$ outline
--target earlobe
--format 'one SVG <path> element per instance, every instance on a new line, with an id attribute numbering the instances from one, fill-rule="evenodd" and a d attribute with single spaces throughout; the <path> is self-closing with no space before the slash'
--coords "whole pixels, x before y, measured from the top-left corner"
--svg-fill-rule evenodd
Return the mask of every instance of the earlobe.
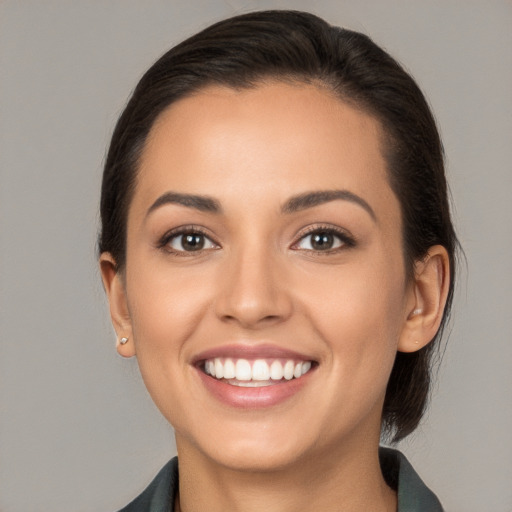
<path id="1" fill-rule="evenodd" d="M 450 279 L 449 256 L 444 246 L 437 245 L 430 248 L 425 258 L 416 263 L 409 304 L 404 325 L 398 345 L 398 351 L 405 352 L 414 352 L 426 346 L 435 336 L 440 326 L 442 320 L 448 294 Z"/>
<path id="2" fill-rule="evenodd" d="M 110 253 L 102 253 L 100 257 L 100 268 L 104 287 L 109 302 L 111 319 L 117 336 L 117 350 L 120 355 L 124 357 L 131 357 L 135 355 L 135 348 L 132 337 L 132 330 L 131 321 L 122 274 L 118 271 L 116 263 L 114 259 Z"/>

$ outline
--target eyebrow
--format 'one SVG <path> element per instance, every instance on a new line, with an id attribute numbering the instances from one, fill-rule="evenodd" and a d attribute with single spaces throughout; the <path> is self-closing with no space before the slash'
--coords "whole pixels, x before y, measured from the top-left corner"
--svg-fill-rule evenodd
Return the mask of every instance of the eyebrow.
<path id="1" fill-rule="evenodd" d="M 304 193 L 290 198 L 281 208 L 282 213 L 289 214 L 297 212 L 336 200 L 345 200 L 356 204 L 362 207 L 371 217 L 375 221 L 377 220 L 375 212 L 367 202 L 359 196 L 347 190 L 324 190 Z M 219 201 L 209 196 L 179 193 L 175 192 L 167 192 L 160 196 L 150 207 L 147 212 L 146 216 L 165 204 L 178 204 L 190 208 L 196 209 L 200 211 L 218 214 L 223 212 Z"/>
<path id="2" fill-rule="evenodd" d="M 286 214 L 290 214 L 323 204 L 336 200 L 343 200 L 351 202 L 360 206 L 369 214 L 374 221 L 377 221 L 376 214 L 369 204 L 361 197 L 347 190 L 323 190 L 304 193 L 291 198 L 282 206 L 282 212 Z"/>
<path id="3" fill-rule="evenodd" d="M 167 192 L 160 196 L 150 207 L 147 212 L 146 217 L 151 213 L 160 207 L 167 204 L 176 204 L 206 212 L 215 213 L 221 213 L 222 209 L 219 202 L 215 199 L 209 196 L 188 194 L 173 192 Z"/>

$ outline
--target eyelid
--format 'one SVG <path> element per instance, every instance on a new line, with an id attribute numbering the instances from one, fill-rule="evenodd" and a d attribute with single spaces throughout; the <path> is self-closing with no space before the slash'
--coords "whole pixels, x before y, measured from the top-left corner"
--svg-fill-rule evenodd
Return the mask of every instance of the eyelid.
<path id="1" fill-rule="evenodd" d="M 195 225 L 182 225 L 184 226 L 179 226 L 168 231 L 161 237 L 157 243 L 157 248 L 164 250 L 169 253 L 180 255 L 192 255 L 201 253 L 205 251 L 213 250 L 213 248 L 209 248 L 192 251 L 177 250 L 169 247 L 169 243 L 172 239 L 184 234 L 200 234 L 209 240 L 212 244 L 216 246 L 215 249 L 220 248 L 220 244 L 215 239 L 205 228 Z"/>
<path id="2" fill-rule="evenodd" d="M 337 226 L 326 224 L 315 224 L 317 225 L 312 225 L 299 232 L 294 243 L 292 244 L 291 249 L 296 250 L 307 251 L 316 253 L 331 254 L 345 249 L 354 247 L 356 244 L 356 238 L 346 230 Z M 301 249 L 296 246 L 306 237 L 318 232 L 326 232 L 331 234 L 338 238 L 342 242 L 341 246 L 333 249 L 322 251 L 311 249 Z"/>

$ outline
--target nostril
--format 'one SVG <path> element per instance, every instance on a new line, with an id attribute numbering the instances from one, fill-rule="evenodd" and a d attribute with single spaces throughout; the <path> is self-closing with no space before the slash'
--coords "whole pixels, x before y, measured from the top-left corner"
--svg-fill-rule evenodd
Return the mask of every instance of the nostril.
<path id="1" fill-rule="evenodd" d="M 282 321 L 284 317 L 279 315 L 248 315 L 247 313 L 242 315 L 222 315 L 221 320 L 227 323 L 236 323 L 247 329 L 256 328 L 275 323 Z"/>

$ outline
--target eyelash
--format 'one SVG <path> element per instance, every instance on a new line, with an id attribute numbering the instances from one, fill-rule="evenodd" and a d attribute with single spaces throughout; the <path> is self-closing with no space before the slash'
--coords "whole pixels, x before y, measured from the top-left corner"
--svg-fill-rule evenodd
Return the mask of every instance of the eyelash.
<path id="1" fill-rule="evenodd" d="M 329 225 L 316 225 L 308 227 L 305 231 L 301 233 L 298 241 L 293 244 L 292 249 L 297 246 L 308 237 L 309 237 L 315 234 L 325 234 L 333 236 L 341 242 L 341 246 L 326 250 L 302 249 L 302 250 L 321 255 L 331 255 L 347 249 L 355 247 L 356 243 L 355 239 L 345 231 L 339 228 Z"/>
<path id="2" fill-rule="evenodd" d="M 158 248 L 177 256 L 188 256 L 202 253 L 207 250 L 211 250 L 214 248 L 200 249 L 196 251 L 176 250 L 169 246 L 172 240 L 185 235 L 198 235 L 202 236 L 216 246 L 215 248 L 219 248 L 219 244 L 202 228 L 198 226 L 191 225 L 189 226 L 183 226 L 172 230 L 166 233 L 160 240 L 157 245 Z"/>
<path id="3" fill-rule="evenodd" d="M 188 256 L 202 253 L 206 251 L 219 248 L 220 246 L 204 229 L 198 226 L 189 225 L 191 226 L 183 226 L 172 230 L 166 233 L 160 240 L 157 245 L 158 248 L 177 256 Z M 355 239 L 342 229 L 327 225 L 311 226 L 301 233 L 299 239 L 290 247 L 294 250 L 301 250 L 296 247 L 308 237 L 317 234 L 324 234 L 331 235 L 338 239 L 341 245 L 332 249 L 325 250 L 301 249 L 305 251 L 317 254 L 328 255 L 354 247 L 356 243 Z M 170 241 L 184 235 L 198 235 L 202 236 L 216 246 L 215 248 L 202 248 L 195 251 L 177 250 L 170 247 Z"/>

